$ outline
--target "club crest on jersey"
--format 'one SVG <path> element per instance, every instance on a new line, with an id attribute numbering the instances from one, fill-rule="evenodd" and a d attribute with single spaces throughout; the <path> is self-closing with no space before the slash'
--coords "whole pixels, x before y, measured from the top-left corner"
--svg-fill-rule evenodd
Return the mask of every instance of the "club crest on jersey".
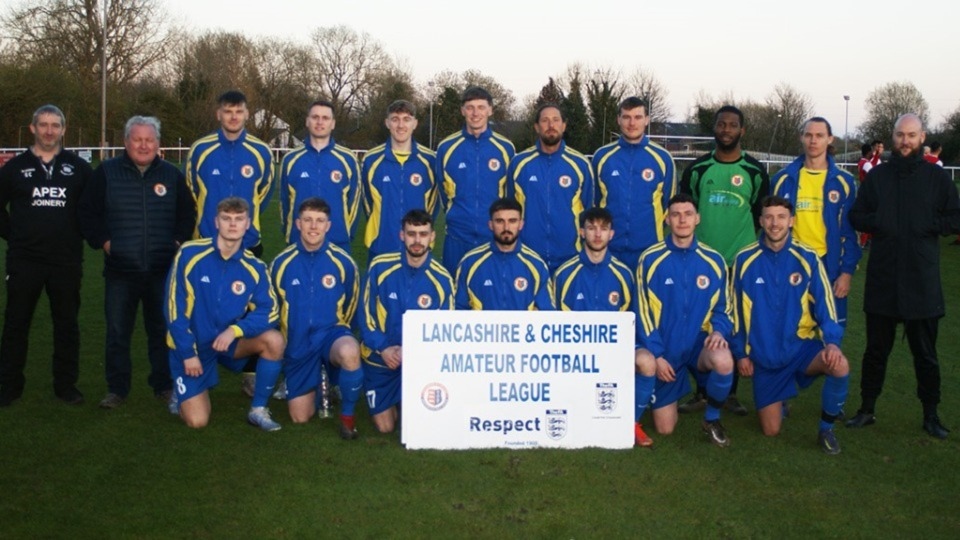
<path id="1" fill-rule="evenodd" d="M 330 178 L 334 183 L 339 183 L 342 179 L 342 172 L 338 170 L 331 171 Z"/>
<path id="2" fill-rule="evenodd" d="M 528 279 L 521 277 L 517 277 L 514 281 L 514 287 L 518 292 L 522 292 L 526 290 L 528 286 Z"/>
<path id="3" fill-rule="evenodd" d="M 567 432 L 567 409 L 548 409 L 546 412 L 546 431 L 549 438 L 553 440 L 558 440 L 563 438 Z"/>
<path id="4" fill-rule="evenodd" d="M 443 408 L 449 401 L 449 393 L 445 386 L 436 382 L 430 382 L 422 389 L 420 398 L 422 405 L 429 410 L 433 411 L 437 411 Z"/>
<path id="5" fill-rule="evenodd" d="M 497 171 L 500 169 L 501 165 L 500 161 L 494 158 L 491 158 L 488 162 L 488 167 L 490 171 Z"/>
<path id="6" fill-rule="evenodd" d="M 618 403 L 618 387 L 617 383 L 596 383 L 595 390 L 595 403 L 598 411 L 602 413 L 610 413 L 616 410 Z"/>
<path id="7" fill-rule="evenodd" d="M 609 293 L 608 298 L 609 303 L 613 306 L 618 306 L 620 301 L 620 295 L 618 291 L 613 291 Z"/>
<path id="8" fill-rule="evenodd" d="M 840 200 L 840 196 L 839 192 L 835 190 L 831 190 L 828 194 L 828 198 L 831 203 L 836 203 Z"/>
<path id="9" fill-rule="evenodd" d="M 733 186 L 740 187 L 743 183 L 743 177 L 740 175 L 734 175 L 731 179 L 731 183 Z"/>
<path id="10" fill-rule="evenodd" d="M 802 275 L 798 272 L 796 272 L 791 274 L 789 280 L 790 284 L 795 286 L 800 284 L 802 280 Z"/>
<path id="11" fill-rule="evenodd" d="M 562 175 L 559 179 L 559 185 L 564 188 L 570 187 L 571 183 L 572 185 L 572 180 L 570 176 L 566 175 Z"/>
<path id="12" fill-rule="evenodd" d="M 254 174 L 254 170 L 253 166 L 249 165 L 245 165 L 241 167 L 241 175 L 245 178 L 251 178 Z"/>
<path id="13" fill-rule="evenodd" d="M 331 274 L 327 274 L 322 277 L 321 282 L 324 287 L 328 289 L 332 289 L 336 284 L 336 280 L 335 276 Z"/>
<path id="14" fill-rule="evenodd" d="M 432 298 L 426 294 L 421 294 L 417 299 L 417 305 L 422 309 L 429 309 L 432 304 Z"/>
<path id="15" fill-rule="evenodd" d="M 231 291 L 236 295 L 241 295 L 245 292 L 246 288 L 244 281 L 234 281 L 231 285 Z"/>
<path id="16" fill-rule="evenodd" d="M 413 174 L 410 178 L 410 184 L 413 186 L 420 186 L 422 182 L 422 176 L 419 174 Z"/>
<path id="17" fill-rule="evenodd" d="M 698 288 L 702 290 L 707 288 L 710 284 L 710 280 L 708 276 L 704 275 L 699 275 L 696 279 L 696 284 Z"/>
<path id="18" fill-rule="evenodd" d="M 648 182 L 653 180 L 655 176 L 653 169 L 649 168 L 647 168 L 642 171 L 641 176 L 643 180 Z"/>
<path id="19" fill-rule="evenodd" d="M 74 172 L 74 167 L 70 164 L 63 164 L 61 167 L 61 174 L 65 176 L 72 176 Z"/>
<path id="20" fill-rule="evenodd" d="M 164 197 L 167 193 L 167 189 L 163 184 L 157 183 L 159 184 L 155 184 L 154 189 L 155 194 L 160 197 Z"/>

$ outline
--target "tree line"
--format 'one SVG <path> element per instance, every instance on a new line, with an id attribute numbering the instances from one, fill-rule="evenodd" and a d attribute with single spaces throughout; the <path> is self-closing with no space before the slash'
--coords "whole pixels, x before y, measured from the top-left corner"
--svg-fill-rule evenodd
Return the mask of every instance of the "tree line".
<path id="1" fill-rule="evenodd" d="M 668 104 L 669 90 L 652 71 L 637 65 L 631 72 L 572 63 L 564 73 L 548 77 L 539 94 L 519 100 L 495 78 L 475 70 L 443 71 L 424 82 L 414 80 L 410 66 L 389 53 L 374 36 L 344 26 L 318 27 L 306 42 L 280 37 L 252 38 L 237 32 L 214 31 L 193 35 L 172 24 L 160 0 L 111 0 L 104 15 L 102 0 L 30 0 L 7 9 L 0 21 L 0 146 L 24 146 L 30 143 L 28 125 L 31 112 L 41 103 L 58 103 L 68 116 L 67 146 L 100 146 L 101 57 L 106 56 L 107 145 L 122 145 L 122 125 L 131 114 L 149 114 L 162 119 L 164 145 L 186 144 L 217 127 L 214 113 L 217 95 L 231 87 L 245 92 L 255 113 L 248 128 L 254 135 L 271 142 L 287 122 L 291 135 L 302 139 L 306 105 L 319 98 L 331 100 L 336 107 L 338 142 L 353 148 L 371 148 L 388 136 L 383 120 L 388 103 L 401 98 L 416 103 L 421 121 L 415 137 L 422 143 L 436 142 L 461 126 L 459 94 L 469 84 L 486 87 L 495 98 L 494 125 L 522 148 L 533 143 L 532 114 L 544 102 L 559 104 L 567 119 L 567 143 L 587 153 L 616 137 L 617 106 L 624 97 L 635 95 L 648 100 L 652 135 L 712 134 L 713 114 L 722 104 L 735 104 L 744 111 L 748 128 L 742 144 L 755 153 L 797 154 L 800 150 L 797 134 L 803 121 L 815 113 L 808 95 L 781 81 L 763 100 L 744 99 L 731 93 L 711 95 L 701 90 L 690 110 L 676 122 Z M 921 92 L 911 82 L 899 81 L 876 87 L 866 100 L 867 118 L 847 143 L 852 155 L 863 141 L 888 140 L 895 117 L 904 112 L 916 112 L 930 126 L 929 107 Z M 960 107 L 927 136 L 944 144 L 943 161 L 954 162 L 960 153 Z M 432 104 L 433 125 L 426 121 Z M 843 142 L 837 137 L 837 151 L 843 151 Z"/>

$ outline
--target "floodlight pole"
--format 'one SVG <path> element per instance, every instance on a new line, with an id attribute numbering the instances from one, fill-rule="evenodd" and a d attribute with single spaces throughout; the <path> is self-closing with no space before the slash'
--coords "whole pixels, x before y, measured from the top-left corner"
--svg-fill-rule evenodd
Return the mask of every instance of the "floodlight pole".
<path id="1" fill-rule="evenodd" d="M 847 160 L 848 142 L 848 129 L 849 107 L 850 95 L 844 95 L 843 97 L 845 101 L 845 119 L 844 142 L 844 160 Z"/>

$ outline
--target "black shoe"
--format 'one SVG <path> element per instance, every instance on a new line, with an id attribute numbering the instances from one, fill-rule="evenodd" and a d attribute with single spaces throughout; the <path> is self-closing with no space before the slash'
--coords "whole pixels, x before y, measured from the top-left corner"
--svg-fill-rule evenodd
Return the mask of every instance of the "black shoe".
<path id="1" fill-rule="evenodd" d="M 730 441 L 727 436 L 724 428 L 719 420 L 709 421 L 703 420 L 702 425 L 702 429 L 707 435 L 710 442 L 715 445 L 721 447 L 727 447 L 730 445 Z"/>
<path id="2" fill-rule="evenodd" d="M 922 428 L 930 435 L 939 439 L 946 439 L 950 430 L 943 426 L 938 416 L 936 415 L 933 415 L 925 417 Z"/>
<path id="3" fill-rule="evenodd" d="M 700 395 L 696 394 L 693 397 L 678 406 L 678 412 L 684 414 L 703 411 L 706 407 L 706 398 Z"/>
<path id="4" fill-rule="evenodd" d="M 76 387 L 72 386 L 64 390 L 55 392 L 55 396 L 66 404 L 75 405 L 81 405 L 84 401 L 84 396 Z"/>
<path id="5" fill-rule="evenodd" d="M 861 411 L 858 411 L 856 415 L 843 424 L 848 428 L 861 428 L 875 423 L 876 419 L 874 414 Z"/>
<path id="6" fill-rule="evenodd" d="M 355 420 L 353 416 L 341 415 L 340 417 L 341 423 L 339 427 L 339 435 L 344 440 L 353 440 L 358 438 L 358 432 L 355 426 Z"/>
<path id="7" fill-rule="evenodd" d="M 740 403 L 736 396 L 730 395 L 726 400 L 724 405 L 725 409 L 734 414 L 738 416 L 746 416 L 748 413 L 748 409 Z"/>

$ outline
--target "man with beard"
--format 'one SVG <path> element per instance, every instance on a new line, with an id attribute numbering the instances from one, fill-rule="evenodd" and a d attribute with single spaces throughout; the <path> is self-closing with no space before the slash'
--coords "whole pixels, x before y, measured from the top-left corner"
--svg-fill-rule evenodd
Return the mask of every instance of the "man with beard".
<path id="1" fill-rule="evenodd" d="M 79 374 L 80 335 L 78 321 L 83 252 L 82 240 L 78 219 L 80 196 L 93 175 L 89 163 L 61 146 L 66 127 L 64 113 L 55 105 L 45 105 L 35 110 L 29 129 L 34 136 L 35 144 L 0 167 L 0 236 L 7 241 L 6 266 L 6 305 L 0 351 L 0 407 L 8 406 L 21 397 L 25 384 L 24 370 L 28 354 L 29 334 L 33 316 L 41 292 L 46 291 L 49 300 L 53 331 L 53 394 L 63 402 L 74 405 L 81 404 L 84 398 L 76 386 Z"/>
<path id="2" fill-rule="evenodd" d="M 461 96 L 461 113 L 464 118 L 464 127 L 439 143 L 436 153 L 436 180 L 441 183 L 440 194 L 446 214 L 446 234 L 443 247 L 443 264 L 451 274 L 455 272 L 457 265 L 466 252 L 484 243 L 486 234 L 482 226 L 482 217 L 489 205 L 498 198 L 506 195 L 507 183 L 507 169 L 515 153 L 514 145 L 505 137 L 493 131 L 489 123 L 494 111 L 492 95 L 486 90 L 475 85 L 466 89 Z"/>
<path id="3" fill-rule="evenodd" d="M 760 199 L 769 192 L 769 179 L 764 166 L 741 149 L 740 141 L 745 132 L 744 115 L 737 107 L 726 105 L 718 110 L 715 116 L 714 134 L 716 145 L 715 150 L 698 158 L 684 171 L 680 187 L 681 191 L 692 195 L 699 209 L 701 218 L 696 232 L 699 240 L 720 252 L 729 268 L 738 251 L 756 240 L 757 225 L 760 213 Z M 680 412 L 693 412 L 705 406 L 705 396 L 702 388 L 698 388 L 692 399 L 680 406 Z M 727 404 L 728 409 L 738 415 L 746 415 L 747 411 L 736 398 L 738 381 L 736 374 Z"/>
<path id="4" fill-rule="evenodd" d="M 772 177 L 772 193 L 794 203 L 795 221 L 793 228 L 793 238 L 814 249 L 824 264 L 834 297 L 840 324 L 846 327 L 847 299 L 853 274 L 861 257 L 861 252 L 856 233 L 849 221 L 849 213 L 856 196 L 856 185 L 851 174 L 839 168 L 827 149 L 833 140 L 832 130 L 828 121 L 821 117 L 813 117 L 804 123 L 801 132 L 801 142 L 804 153 Z"/>
<path id="5" fill-rule="evenodd" d="M 546 264 L 538 254 L 518 239 L 523 228 L 522 207 L 515 199 L 501 197 L 490 205 L 488 226 L 493 234 L 493 240 L 470 251 L 462 259 L 457 269 L 456 308 L 466 310 L 554 310 L 552 284 Z"/>
<path id="6" fill-rule="evenodd" d="M 363 292 L 363 310 L 360 321 L 362 342 L 361 355 L 364 362 L 364 379 L 368 408 L 377 429 L 383 433 L 393 432 L 398 419 L 398 406 L 400 402 L 403 355 L 402 342 L 402 317 L 407 310 L 436 310 L 453 309 L 453 279 L 441 263 L 432 256 L 430 248 L 435 239 L 432 216 L 422 208 L 406 212 L 401 223 L 404 251 L 388 253 L 375 258 L 370 265 Z"/>
<path id="7" fill-rule="evenodd" d="M 581 249 L 577 220 L 584 209 L 592 207 L 593 179 L 589 163 L 582 154 L 568 147 L 562 139 L 566 128 L 566 123 L 558 106 L 550 103 L 539 106 L 536 114 L 534 127 L 538 137 L 535 145 L 518 154 L 511 162 L 508 177 L 508 193 L 516 199 L 524 209 L 524 220 L 527 225 L 525 236 L 527 244 L 543 258 L 552 273 Z"/>
<path id="8" fill-rule="evenodd" d="M 784 401 L 797 395 L 797 387 L 807 388 L 819 374 L 826 376 L 821 396 L 822 410 L 817 443 L 830 456 L 841 452 L 832 428 L 848 394 L 849 365 L 839 347 L 844 331 L 837 318 L 830 282 L 818 254 L 807 246 L 795 242 L 791 233 L 795 221 L 792 203 L 778 196 L 768 196 L 762 200 L 761 239 L 738 253 L 733 269 L 732 287 L 734 298 L 736 329 L 731 345 L 741 377 L 753 377 L 754 398 L 762 431 L 767 436 L 777 436 L 782 425 Z"/>
<path id="9" fill-rule="evenodd" d="M 871 246 L 864 293 L 864 311 L 866 315 L 866 349 L 863 356 L 861 387 L 861 405 L 856 415 L 845 424 L 849 427 L 862 427 L 875 423 L 875 405 L 883 386 L 888 358 L 896 338 L 896 327 L 902 321 L 913 358 L 917 382 L 917 395 L 923 406 L 923 429 L 934 438 L 945 439 L 949 431 L 939 419 L 937 409 L 941 395 L 941 380 L 936 348 L 939 320 L 945 312 L 940 275 L 938 236 L 960 233 L 960 204 L 956 187 L 945 170 L 922 159 L 921 149 L 925 136 L 922 122 L 916 114 L 908 113 L 899 117 L 894 126 L 892 159 L 871 170 L 867 182 L 862 185 L 849 216 L 855 229 L 872 234 Z"/>
<path id="10" fill-rule="evenodd" d="M 732 330 L 731 307 L 728 301 L 726 266 L 720 254 L 700 241 L 695 232 L 700 217 L 691 195 L 680 193 L 670 199 L 666 220 L 671 232 L 664 241 L 650 247 L 641 255 L 637 270 L 638 296 L 638 336 L 640 345 L 656 360 L 656 388 L 652 414 L 657 433 L 672 434 L 678 420 L 677 401 L 690 390 L 688 373 L 693 374 L 705 389 L 706 404 L 702 428 L 712 444 L 725 448 L 730 442 L 720 421 L 720 412 L 731 388 L 734 364 L 727 342 Z"/>
<path id="11" fill-rule="evenodd" d="M 635 270 L 640 254 L 647 248 L 664 239 L 664 221 L 669 200 L 677 191 L 674 160 L 667 150 L 652 142 L 645 134 L 649 121 L 647 103 L 638 97 L 629 97 L 620 102 L 617 123 L 621 133 L 619 139 L 596 150 L 592 158 L 592 163 L 597 183 L 596 202 L 599 207 L 608 208 L 618 224 L 618 234 L 611 242 L 610 249 L 617 258 Z"/>
<path id="12" fill-rule="evenodd" d="M 554 277 L 557 308 L 563 311 L 636 311 L 636 286 L 632 270 L 610 253 L 608 247 L 614 235 L 612 214 L 606 208 L 590 208 L 579 216 L 579 233 L 584 245 L 580 253 L 560 266 Z M 640 420 L 649 403 L 653 393 L 656 368 L 655 359 L 649 352 L 637 345 L 635 353 L 635 445 L 645 447 L 652 447 L 654 441 L 643 431 Z"/>

